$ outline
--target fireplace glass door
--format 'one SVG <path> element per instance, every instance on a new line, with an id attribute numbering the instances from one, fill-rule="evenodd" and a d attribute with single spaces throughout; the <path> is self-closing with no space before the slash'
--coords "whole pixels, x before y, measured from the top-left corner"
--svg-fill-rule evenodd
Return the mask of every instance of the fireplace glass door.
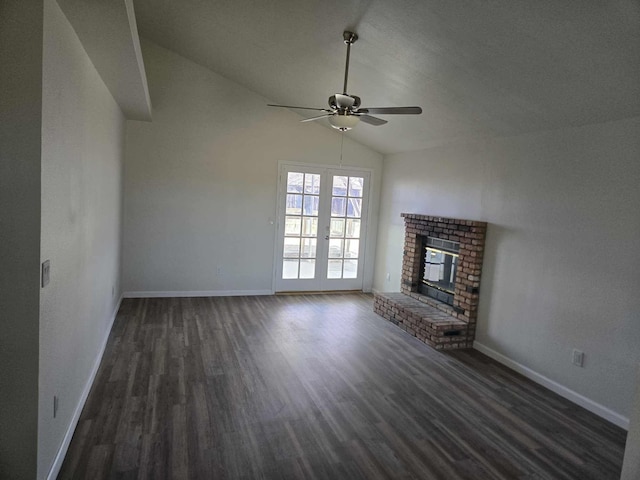
<path id="1" fill-rule="evenodd" d="M 459 253 L 459 243 L 430 237 L 427 236 L 423 253 L 422 272 L 420 290 L 424 294 L 448 304 L 453 305 L 453 301 Z"/>

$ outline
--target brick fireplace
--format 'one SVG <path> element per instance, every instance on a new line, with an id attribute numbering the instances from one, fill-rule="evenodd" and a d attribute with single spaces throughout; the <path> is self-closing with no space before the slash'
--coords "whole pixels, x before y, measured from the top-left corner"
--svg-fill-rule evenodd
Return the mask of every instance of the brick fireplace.
<path id="1" fill-rule="evenodd" d="M 436 349 L 471 348 L 475 336 L 486 229 L 486 223 L 470 220 L 436 217 L 416 214 L 403 213 L 405 224 L 405 236 L 401 285 L 401 293 L 375 293 L 374 308 L 377 313 Z M 429 260 L 425 260 L 425 253 L 433 255 L 436 251 L 455 259 L 455 271 L 451 271 L 451 278 L 456 278 L 447 289 L 442 287 L 446 282 L 430 283 L 425 273 Z"/>

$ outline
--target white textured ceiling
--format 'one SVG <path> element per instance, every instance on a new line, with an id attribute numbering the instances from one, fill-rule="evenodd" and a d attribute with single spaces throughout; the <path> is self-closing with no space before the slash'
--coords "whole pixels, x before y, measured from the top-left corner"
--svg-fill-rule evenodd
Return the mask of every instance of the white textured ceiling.
<path id="1" fill-rule="evenodd" d="M 361 123 L 348 135 L 383 153 L 408 151 L 479 136 L 504 136 L 614 120 L 640 115 L 640 2 L 636 0 L 399 0 L 372 1 L 342 0 L 134 0 L 140 35 L 245 86 L 278 104 L 325 107 L 328 96 L 341 91 L 346 48 L 342 41 L 342 30 L 355 30 L 360 38 L 352 48 L 349 93 L 361 96 L 363 107 L 421 105 L 424 114 L 417 116 L 379 116 L 390 121 L 380 128 Z"/>

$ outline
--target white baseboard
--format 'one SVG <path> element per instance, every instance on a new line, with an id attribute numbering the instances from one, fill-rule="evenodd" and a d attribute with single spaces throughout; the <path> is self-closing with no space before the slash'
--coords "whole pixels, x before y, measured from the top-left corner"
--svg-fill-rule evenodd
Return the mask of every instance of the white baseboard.
<path id="1" fill-rule="evenodd" d="M 164 298 L 187 297 L 202 297 L 225 296 L 247 296 L 270 295 L 275 293 L 271 290 L 215 290 L 213 291 L 137 291 L 125 292 L 123 295 L 124 298 Z"/>
<path id="2" fill-rule="evenodd" d="M 623 416 L 616 412 L 550 379 L 542 375 L 512 359 L 476 341 L 473 345 L 473 348 L 537 383 L 593 413 L 626 430 L 629 430 L 629 418 Z"/>
<path id="3" fill-rule="evenodd" d="M 47 476 L 47 480 L 56 480 L 61 468 L 80 417 L 89 393 L 92 386 L 103 356 L 112 327 L 120 307 L 123 297 L 121 295 L 112 314 L 101 346 L 95 360 L 91 371 L 81 395 L 55 459 Z"/>

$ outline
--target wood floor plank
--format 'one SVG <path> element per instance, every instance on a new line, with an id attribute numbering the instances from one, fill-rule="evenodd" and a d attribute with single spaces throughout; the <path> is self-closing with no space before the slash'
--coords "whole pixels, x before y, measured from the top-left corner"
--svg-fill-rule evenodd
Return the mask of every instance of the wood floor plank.
<path id="1" fill-rule="evenodd" d="M 619 478 L 624 448 L 625 432 L 475 351 L 437 352 L 373 313 L 371 296 L 360 294 L 338 295 L 128 299 L 122 303 L 94 383 L 60 473 L 59 479 L 333 479 L 553 480 L 558 479 L 603 480 Z"/>

